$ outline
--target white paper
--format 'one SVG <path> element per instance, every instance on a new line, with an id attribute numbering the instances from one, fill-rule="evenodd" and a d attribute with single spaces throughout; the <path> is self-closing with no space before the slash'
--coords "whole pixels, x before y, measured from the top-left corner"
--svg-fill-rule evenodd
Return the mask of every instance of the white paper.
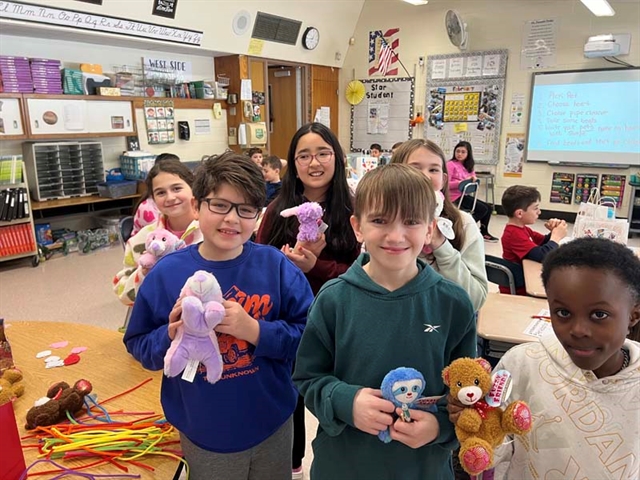
<path id="1" fill-rule="evenodd" d="M 538 318 L 534 318 L 530 323 L 525 329 L 523 333 L 532 336 L 540 338 L 546 333 L 552 330 L 551 324 L 549 319 Z M 549 310 L 543 308 L 538 314 L 538 316 L 544 316 L 548 317 L 550 314 Z"/>
<path id="2" fill-rule="evenodd" d="M 468 56 L 466 64 L 465 77 L 474 77 L 481 76 L 482 74 L 483 60 L 481 55 L 469 57 Z"/>
<path id="3" fill-rule="evenodd" d="M 525 95 L 520 93 L 513 93 L 512 95 L 510 113 L 510 125 L 518 125 L 522 124 L 523 120 L 523 114 L 525 99 Z"/>
<path id="4" fill-rule="evenodd" d="M 315 122 L 321 123 L 327 127 L 330 128 L 330 107 L 321 107 L 317 109 L 315 114 L 314 121 Z"/>
<path id="5" fill-rule="evenodd" d="M 241 96 L 240 100 L 243 101 L 245 100 L 252 101 L 252 83 L 251 79 L 242 79 L 241 82 L 241 90 L 240 94 Z"/>
<path id="6" fill-rule="evenodd" d="M 431 79 L 446 79 L 446 59 L 438 59 L 432 61 L 432 72 Z"/>
<path id="7" fill-rule="evenodd" d="M 246 124 L 243 123 L 239 125 L 238 130 L 238 144 L 241 145 L 246 145 L 247 143 L 247 137 Z"/>
<path id="8" fill-rule="evenodd" d="M 491 55 L 485 55 L 483 61 L 483 69 L 482 76 L 495 76 L 499 75 L 500 63 L 500 54 L 493 54 Z"/>
<path id="9" fill-rule="evenodd" d="M 556 65 L 557 19 L 540 19 L 525 22 L 522 39 L 521 56 L 521 69 L 535 69 L 552 67 Z"/>
<path id="10" fill-rule="evenodd" d="M 463 76 L 463 57 L 449 58 L 448 78 L 458 78 Z"/>
<path id="11" fill-rule="evenodd" d="M 369 104 L 368 115 L 367 134 L 388 134 L 389 110 L 389 104 Z"/>
<path id="12" fill-rule="evenodd" d="M 74 131 L 75 130 L 83 130 L 85 127 L 84 116 L 85 102 L 81 102 L 73 101 L 75 102 L 65 103 L 63 110 L 63 118 L 65 129 Z"/>
<path id="13" fill-rule="evenodd" d="M 195 135 L 203 135 L 210 134 L 211 132 L 211 127 L 210 120 L 208 119 L 195 119 L 194 122 L 194 127 Z"/>

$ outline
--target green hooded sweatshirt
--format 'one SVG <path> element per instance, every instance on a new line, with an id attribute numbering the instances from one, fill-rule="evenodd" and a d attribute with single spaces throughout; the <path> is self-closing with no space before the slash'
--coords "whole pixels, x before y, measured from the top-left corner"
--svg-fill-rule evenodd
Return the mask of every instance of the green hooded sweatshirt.
<path id="1" fill-rule="evenodd" d="M 402 366 L 415 368 L 423 374 L 427 384 L 422 396 L 442 396 L 448 392 L 441 379 L 441 371 L 458 357 L 476 357 L 476 327 L 472 305 L 465 291 L 418 260 L 419 273 L 408 284 L 392 292 L 374 282 L 362 268 L 370 260 L 367 253 L 361 255 L 345 274 L 327 283 L 320 291 L 310 309 L 307 323 L 297 354 L 294 382 L 305 399 L 305 404 L 319 420 L 318 432 L 313 443 L 314 459 L 310 474 L 313 480 L 370 479 L 381 480 L 414 479 L 427 480 L 452 479 L 451 450 L 457 447 L 453 426 L 449 421 L 444 400 L 439 401 L 436 416 L 440 428 L 438 438 L 417 450 L 396 441 L 386 444 L 374 436 L 355 429 L 353 418 L 353 404 L 356 393 L 363 387 L 379 389 L 384 376 L 391 370 Z"/>

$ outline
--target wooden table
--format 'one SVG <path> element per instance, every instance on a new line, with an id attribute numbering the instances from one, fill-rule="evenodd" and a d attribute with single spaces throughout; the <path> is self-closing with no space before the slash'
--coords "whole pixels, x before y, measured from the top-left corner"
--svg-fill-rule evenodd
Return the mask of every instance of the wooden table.
<path id="1" fill-rule="evenodd" d="M 9 326 L 5 332 L 11 346 L 15 365 L 21 369 L 24 376 L 25 393 L 13 403 L 20 435 L 30 434 L 24 428 L 26 413 L 36 400 L 44 395 L 51 384 L 62 380 L 72 384 L 83 378 L 89 380 L 99 401 L 128 390 L 149 378 L 153 380 L 140 388 L 108 403 L 104 407 L 109 411 L 120 409 L 131 412 L 152 412 L 163 414 L 160 402 L 161 371 L 153 372 L 146 370 L 132 357 L 128 354 L 122 341 L 123 335 L 118 332 L 87 325 L 57 322 L 28 322 L 8 321 Z M 152 466 L 157 470 L 153 473 L 129 464 L 129 473 L 139 474 L 144 478 L 164 480 L 173 478 L 179 462 L 168 457 L 153 456 L 142 459 L 144 463 Z M 64 367 L 45 369 L 44 360 L 35 357 L 39 351 L 52 350 L 52 354 L 65 358 L 73 347 L 83 346 L 88 348 L 81 356 L 80 363 Z M 92 473 L 125 473 L 112 466 L 102 466 L 85 471 Z M 33 449 L 24 449 L 27 467 L 36 460 L 37 452 Z M 65 340 L 69 341 L 69 346 L 59 349 L 51 349 L 48 344 Z M 35 468 L 31 471 L 42 471 L 52 468 L 46 464 Z M 75 464 L 71 461 L 63 461 L 64 466 L 71 467 Z M 54 477 L 43 475 L 35 478 L 42 479 Z"/>
<path id="2" fill-rule="evenodd" d="M 496 293 L 489 293 L 485 303 L 479 312 L 477 326 L 478 335 L 486 340 L 518 344 L 537 340 L 536 337 L 530 336 L 523 333 L 532 320 L 531 316 L 538 314 L 541 309 L 548 309 L 548 302 L 544 299 Z"/>
<path id="3" fill-rule="evenodd" d="M 522 264 L 524 273 L 526 293 L 532 297 L 547 298 L 546 292 L 541 278 L 542 268 L 542 264 L 528 259 L 524 259 Z"/>

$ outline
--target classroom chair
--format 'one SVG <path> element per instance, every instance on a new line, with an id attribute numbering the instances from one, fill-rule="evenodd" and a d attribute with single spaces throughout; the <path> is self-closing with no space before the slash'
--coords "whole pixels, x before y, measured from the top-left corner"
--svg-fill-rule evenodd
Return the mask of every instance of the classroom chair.
<path id="1" fill-rule="evenodd" d="M 490 255 L 485 255 L 485 268 L 489 282 L 494 283 L 500 286 L 508 287 L 511 295 L 517 295 L 517 289 L 525 286 L 523 269 L 521 265 L 505 260 L 502 258 Z"/>
<path id="2" fill-rule="evenodd" d="M 126 243 L 131 236 L 133 230 L 134 224 L 134 216 L 126 216 L 121 219 L 119 223 L 119 237 L 120 243 L 124 251 Z M 123 333 L 126 331 L 131 315 L 132 307 L 128 307 L 123 326 L 118 329 Z"/>
<path id="3" fill-rule="evenodd" d="M 470 178 L 459 183 L 458 189 L 462 193 L 458 200 L 457 205 L 459 209 L 462 209 L 461 205 L 465 196 L 471 196 L 473 199 L 473 205 L 471 209 L 466 211 L 473 215 L 476 206 L 477 200 L 477 193 L 479 182 L 473 182 Z"/>

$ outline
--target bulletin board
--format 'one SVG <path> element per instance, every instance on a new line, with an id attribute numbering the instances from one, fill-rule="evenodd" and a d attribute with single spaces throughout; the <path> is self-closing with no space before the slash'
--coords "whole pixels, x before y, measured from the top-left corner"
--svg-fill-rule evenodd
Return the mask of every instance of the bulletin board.
<path id="1" fill-rule="evenodd" d="M 410 77 L 360 80 L 365 86 L 365 98 L 357 105 L 352 105 L 351 112 L 350 132 L 351 136 L 350 145 L 351 152 L 361 152 L 368 149 L 372 143 L 379 143 L 384 151 L 391 151 L 392 144 L 412 138 L 412 129 L 409 123 L 413 116 L 415 88 L 415 79 Z"/>
<path id="2" fill-rule="evenodd" d="M 507 49 L 486 51 L 429 56 L 427 60 L 427 88 L 425 108 L 424 137 L 437 143 L 450 159 L 455 145 L 460 141 L 468 141 L 472 146 L 474 158 L 477 164 L 497 165 L 499 157 L 501 122 L 508 54 Z"/>

